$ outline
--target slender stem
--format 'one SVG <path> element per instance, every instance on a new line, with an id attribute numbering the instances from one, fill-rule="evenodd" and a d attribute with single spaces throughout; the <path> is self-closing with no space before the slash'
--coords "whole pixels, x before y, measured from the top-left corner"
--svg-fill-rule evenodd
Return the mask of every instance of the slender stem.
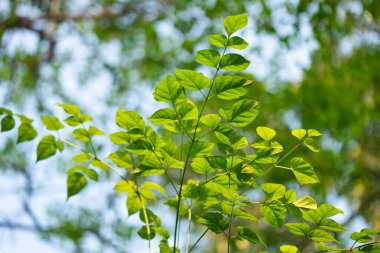
<path id="1" fill-rule="evenodd" d="M 231 239 L 231 233 L 232 225 L 233 213 L 234 207 L 232 207 L 231 212 L 229 216 L 229 222 L 228 237 L 228 241 L 227 252 L 230 253 Z"/>
<path id="2" fill-rule="evenodd" d="M 148 241 L 148 252 L 150 253 L 151 251 L 151 233 L 149 221 L 148 216 L 146 210 L 146 208 L 138 192 L 137 191 L 140 200 L 143 212 L 146 225 L 147 229 Z"/>
<path id="3" fill-rule="evenodd" d="M 71 142 L 61 138 L 60 140 L 68 145 L 86 153 L 92 157 L 97 159 L 110 169 L 112 171 L 116 174 L 121 178 L 124 179 L 124 176 L 115 168 L 111 165 L 109 164 L 105 161 L 96 157 L 95 155 L 85 150 L 79 146 Z"/>
<path id="4" fill-rule="evenodd" d="M 84 129 L 85 129 L 88 134 L 89 140 L 90 145 L 93 151 L 93 153 L 95 157 L 96 158 L 97 158 L 97 154 L 94 146 L 92 140 L 92 136 L 90 135 L 83 122 L 81 120 L 81 124 Z M 79 117 L 78 117 L 79 119 L 81 118 Z"/>
<path id="5" fill-rule="evenodd" d="M 276 165 L 273 167 L 286 169 L 288 170 L 291 170 L 291 168 L 283 166 Z"/>
<path id="6" fill-rule="evenodd" d="M 187 169 L 192 148 L 196 140 L 196 136 L 200 120 L 212 90 L 216 78 L 218 74 L 220 69 L 220 65 L 221 61 L 223 58 L 227 48 L 227 46 L 225 46 L 222 55 L 216 68 L 216 71 L 212 79 L 212 81 L 209 89 L 206 96 L 205 101 L 202 106 L 198 116 L 194 131 L 193 138 L 192 136 L 191 141 L 189 149 L 184 166 L 184 168 L 180 181 L 180 186 L 178 196 L 178 200 L 176 214 L 175 228 L 174 235 L 174 245 L 176 245 L 178 228 L 180 215 L 179 210 L 182 197 L 181 195 L 182 193 L 183 185 L 186 172 Z M 176 253 L 176 247 L 174 247 L 174 252 L 172 253 Z M 228 44 L 229 37 L 228 36 L 227 43 Z"/>
<path id="7" fill-rule="evenodd" d="M 187 236 L 186 251 L 186 253 L 190 252 L 189 251 L 190 238 L 191 222 L 192 217 L 191 208 L 189 208 L 188 211 L 188 221 Z"/>
<path id="8" fill-rule="evenodd" d="M 188 252 L 189 253 L 192 251 L 199 242 L 206 234 L 208 232 L 209 228 L 207 228 L 204 232 L 197 240 L 193 245 Z"/>

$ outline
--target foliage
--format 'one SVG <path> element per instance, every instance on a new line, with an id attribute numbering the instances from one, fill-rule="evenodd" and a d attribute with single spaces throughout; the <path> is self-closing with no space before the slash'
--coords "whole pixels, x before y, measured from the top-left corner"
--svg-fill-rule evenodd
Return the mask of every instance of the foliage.
<path id="1" fill-rule="evenodd" d="M 109 134 L 109 139 L 118 148 L 106 158 L 98 157 L 93 139 L 104 135 L 103 131 L 92 125 L 92 116 L 83 113 L 76 104 L 58 104 L 68 116 L 63 122 L 74 129 L 69 131 L 77 144 L 61 137 L 60 132 L 66 127 L 57 116 L 40 116 L 47 130 L 56 132 L 56 136 L 50 134 L 42 137 L 37 146 L 37 161 L 49 158 L 69 147 L 81 151 L 71 159 L 78 164 L 67 171 L 67 199 L 79 193 L 88 185 L 88 180 L 98 181 L 98 173 L 114 173 L 120 178 L 113 188 L 118 194 L 127 194 L 126 207 L 130 216 L 138 213 L 143 224 L 136 234 L 147 241 L 151 251 L 151 240 L 160 236 L 160 253 L 180 252 L 179 233 L 182 219 L 187 218 L 189 235 L 191 225 L 204 226 L 205 230 L 191 247 L 188 235 L 185 252 L 191 252 L 208 231 L 226 235 L 228 253 L 231 249 L 231 244 L 237 240 L 246 240 L 261 249 L 268 246 L 260 235 L 260 230 L 251 225 L 261 219 L 274 228 L 286 227 L 291 233 L 304 239 L 301 245 L 281 245 L 280 252 L 302 252 L 307 245 L 318 252 L 376 252 L 380 250 L 375 239 L 380 233 L 369 228 L 352 233 L 350 237 L 355 243 L 349 248 L 341 248 L 335 234 L 346 230 L 330 217 L 344 212 L 329 204 L 319 204 L 310 196 L 297 197 L 296 189 L 287 189 L 286 185 L 263 180 L 269 171 L 282 170 L 293 174 L 300 185 L 319 183 L 318 178 L 311 164 L 300 157 L 293 157 L 296 149 L 303 146 L 314 152 L 320 151 L 316 140 L 321 134 L 315 129 L 296 129 L 291 132 L 297 142 L 293 147 L 283 146 L 276 138 L 276 130 L 263 126 L 256 127 L 257 138 L 250 144 L 247 138 L 239 134 L 241 129 L 254 121 L 259 111 L 259 102 L 244 97 L 253 81 L 235 73 L 246 69 L 250 62 L 238 53 L 230 53 L 229 49 L 242 50 L 249 44 L 242 38 L 233 34 L 248 23 L 247 14 L 225 17 L 223 24 L 227 34 L 214 34 L 209 37 L 210 44 L 218 48 L 199 50 L 196 55 L 196 62 L 213 69 L 214 75 L 210 78 L 199 72 L 182 69 L 175 70 L 176 76 L 168 75 L 156 86 L 153 95 L 155 101 L 165 103 L 167 107 L 157 110 L 148 118 L 151 123 L 161 128 L 152 127 L 135 111 L 119 109 L 116 113 L 115 124 L 123 130 Z M 32 119 L 0 107 L 2 131 L 11 131 L 19 120 L 17 144 L 36 139 L 38 134 Z M 175 225 L 172 232 L 163 227 L 162 219 L 151 209 L 147 207 L 159 198 L 175 212 Z M 216 113 L 207 113 L 206 106 L 210 100 L 217 100 L 221 106 Z M 157 182 L 168 180 L 170 189 L 166 189 Z M 252 193 L 260 193 L 264 200 L 252 198 Z M 200 101 L 192 99 L 194 93 L 201 97 Z M 259 208 L 259 215 L 252 212 L 254 208 Z M 176 171 L 181 175 L 175 179 Z M 173 244 L 168 241 L 172 236 Z M 292 219 L 298 222 L 287 222 Z"/>

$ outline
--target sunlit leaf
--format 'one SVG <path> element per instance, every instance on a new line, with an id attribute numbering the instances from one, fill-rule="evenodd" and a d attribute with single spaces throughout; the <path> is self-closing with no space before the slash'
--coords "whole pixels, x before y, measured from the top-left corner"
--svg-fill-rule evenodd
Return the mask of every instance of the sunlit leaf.
<path id="1" fill-rule="evenodd" d="M 131 155 L 127 152 L 123 151 L 118 151 L 110 154 L 110 155 L 106 158 L 112 161 L 117 166 L 121 168 L 128 169 L 132 168 L 132 163 L 133 163 Z"/>
<path id="2" fill-rule="evenodd" d="M 244 95 L 248 92 L 248 87 L 253 81 L 241 77 L 235 76 L 223 75 L 225 76 L 220 76 L 216 77 L 215 82 L 214 80 L 213 91 L 214 93 L 218 98 L 226 100 L 230 100 L 238 98 Z"/>
<path id="3" fill-rule="evenodd" d="M 301 140 L 306 134 L 306 130 L 304 129 L 296 129 L 292 131 L 292 135 L 296 137 L 297 139 Z"/>
<path id="4" fill-rule="evenodd" d="M 305 223 L 286 223 L 285 225 L 292 234 L 298 235 L 302 235 L 307 236 L 311 229 L 309 225 Z"/>
<path id="5" fill-rule="evenodd" d="M 298 248 L 296 246 L 290 245 L 283 245 L 281 246 L 280 247 L 280 251 L 283 253 L 296 253 L 298 252 Z"/>
<path id="6" fill-rule="evenodd" d="M 256 129 L 257 135 L 264 139 L 264 140 L 268 142 L 272 140 L 275 136 L 276 135 L 276 131 L 268 127 L 257 127 Z"/>
<path id="7" fill-rule="evenodd" d="M 54 136 L 50 135 L 49 135 L 42 138 L 37 147 L 37 161 L 43 160 L 55 155 L 57 149 Z"/>
<path id="8" fill-rule="evenodd" d="M 319 152 L 320 149 L 317 141 L 309 137 L 310 138 L 306 138 L 303 144 L 309 149 L 314 152 Z"/>
<path id="9" fill-rule="evenodd" d="M 228 228 L 229 223 L 228 221 L 222 214 L 218 213 L 210 212 L 208 212 L 203 214 L 198 218 L 198 222 L 206 226 L 212 231 L 217 234 L 221 233 Z"/>
<path id="10" fill-rule="evenodd" d="M 272 201 L 268 203 L 264 203 L 264 204 L 260 206 L 260 212 L 265 220 L 271 225 L 275 227 L 280 228 L 285 218 L 286 209 L 279 200 L 272 200 Z"/>
<path id="11" fill-rule="evenodd" d="M 169 108 L 162 108 L 164 109 L 160 109 L 155 112 L 148 118 L 151 123 L 155 125 L 163 125 L 176 120 L 177 119 L 177 115 L 175 111 L 173 109 Z"/>
<path id="12" fill-rule="evenodd" d="M 18 136 L 17 143 L 20 143 L 30 141 L 34 139 L 38 134 L 36 130 L 34 128 L 30 123 L 22 123 L 18 128 Z"/>
<path id="13" fill-rule="evenodd" d="M 293 172 L 297 180 L 301 185 L 306 184 L 312 184 L 317 183 L 319 182 L 318 178 L 315 173 L 313 167 L 307 162 L 302 159 L 303 158 L 296 157 L 291 160 L 290 165 Z"/>
<path id="14" fill-rule="evenodd" d="M 268 198 L 275 199 L 279 199 L 283 197 L 285 193 L 286 189 L 284 185 L 280 184 L 270 183 L 263 183 L 261 187 L 263 191 L 266 195 Z"/>
<path id="15" fill-rule="evenodd" d="M 225 35 L 221 34 L 213 34 L 214 35 L 210 35 L 208 38 L 209 43 L 212 45 L 223 48 L 226 46 L 227 41 L 227 37 Z"/>
<path id="16" fill-rule="evenodd" d="M 83 189 L 87 184 L 87 180 L 85 176 L 81 173 L 77 172 L 73 172 L 73 173 L 68 174 L 67 183 L 67 199 L 83 190 Z"/>
<path id="17" fill-rule="evenodd" d="M 175 73 L 180 83 L 185 89 L 192 90 L 201 90 L 211 85 L 210 80 L 206 76 L 201 73 L 189 70 L 177 69 L 176 68 Z"/>
<path id="18" fill-rule="evenodd" d="M 65 112 L 72 115 L 80 114 L 81 113 L 80 109 L 77 105 L 69 104 L 63 104 L 57 103 L 58 106 L 64 109 Z"/>
<path id="19" fill-rule="evenodd" d="M 211 129 L 215 129 L 218 125 L 221 119 L 221 117 L 219 115 L 215 114 L 205 114 L 207 115 L 203 115 L 200 119 L 200 122 L 205 125 L 211 128 Z"/>
<path id="20" fill-rule="evenodd" d="M 241 15 L 230 16 L 226 17 L 223 22 L 224 27 L 228 35 L 230 35 L 234 33 L 240 29 L 246 26 L 248 22 L 248 19 L 247 14 L 239 14 Z"/>
<path id="21" fill-rule="evenodd" d="M 246 240 L 251 243 L 253 244 L 257 244 L 259 243 L 265 246 L 266 247 L 265 243 L 263 241 L 259 236 L 258 234 L 247 228 L 242 226 L 238 226 L 237 228 L 236 226 L 237 235 L 237 239 L 240 240 Z"/>
<path id="22" fill-rule="evenodd" d="M 41 116 L 41 120 L 48 130 L 59 130 L 64 128 L 64 125 L 60 122 L 58 118 L 54 116 Z"/>
<path id="23" fill-rule="evenodd" d="M 304 196 L 293 202 L 294 205 L 301 208 L 312 209 L 317 209 L 317 204 L 313 198 L 309 196 Z"/>
<path id="24" fill-rule="evenodd" d="M 197 51 L 196 56 L 196 61 L 201 64 L 206 66 L 215 67 L 215 69 L 218 65 L 221 58 L 221 57 L 218 51 L 214 50 L 206 49 L 202 49 L 204 50 Z"/>
<path id="25" fill-rule="evenodd" d="M 310 239 L 316 242 L 333 242 L 331 241 L 337 242 L 337 240 L 332 236 L 328 233 L 322 230 L 318 229 L 314 229 L 310 234 Z"/>
<path id="26" fill-rule="evenodd" d="M 242 127 L 247 125 L 251 123 L 256 117 L 258 114 L 258 104 L 256 101 L 247 99 L 242 99 L 234 104 L 231 109 L 220 109 L 219 114 L 234 126 L 238 127 Z"/>
<path id="27" fill-rule="evenodd" d="M 145 123 L 141 116 L 137 113 L 133 111 L 128 111 L 120 109 L 118 109 L 116 116 L 116 124 L 120 127 L 129 130 L 135 129 L 139 129 L 143 131 L 145 127 Z"/>
<path id="28" fill-rule="evenodd" d="M 240 71 L 244 70 L 249 66 L 250 62 L 242 56 L 238 54 L 232 53 L 231 53 L 224 55 L 224 56 L 221 60 L 220 64 L 220 68 L 225 70 L 232 71 Z"/>
<path id="29" fill-rule="evenodd" d="M 248 43 L 242 38 L 238 36 L 234 36 L 230 38 L 227 44 L 227 48 L 228 47 L 236 49 L 245 49 L 248 45 Z"/>
<path id="30" fill-rule="evenodd" d="M 83 128 L 78 128 L 74 130 L 71 134 L 73 137 L 82 142 L 89 142 L 90 140 L 90 136 L 87 130 Z"/>

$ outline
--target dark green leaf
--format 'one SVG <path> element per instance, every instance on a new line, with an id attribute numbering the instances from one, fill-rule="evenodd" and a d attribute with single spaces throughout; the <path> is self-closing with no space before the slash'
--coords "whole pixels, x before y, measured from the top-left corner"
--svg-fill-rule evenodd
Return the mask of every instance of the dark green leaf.
<path id="1" fill-rule="evenodd" d="M 3 132 L 8 131 L 14 128 L 15 124 L 15 121 L 13 117 L 8 115 L 9 116 L 5 116 L 1 121 L 1 131 Z"/>
<path id="2" fill-rule="evenodd" d="M 18 136 L 17 143 L 20 143 L 33 140 L 38 134 L 37 132 L 30 123 L 23 123 L 19 126 L 18 131 Z"/>
<path id="3" fill-rule="evenodd" d="M 159 227 L 161 226 L 161 220 L 154 212 L 149 209 L 146 208 L 146 212 L 148 220 L 148 224 L 152 224 Z M 139 215 L 140 220 L 145 223 L 146 223 L 146 221 L 143 209 L 141 209 Z"/>
<path id="4" fill-rule="evenodd" d="M 206 49 L 198 51 L 197 50 L 196 57 L 196 61 L 201 64 L 207 66 L 214 67 L 215 69 L 218 65 L 221 58 L 221 57 L 218 51 L 214 50 Z"/>
<path id="5" fill-rule="evenodd" d="M 309 149 L 314 152 L 319 152 L 319 146 L 317 141 L 309 137 L 310 138 L 306 138 L 303 144 Z"/>
<path id="6" fill-rule="evenodd" d="M 42 138 L 37 147 L 37 161 L 41 160 L 46 159 L 54 155 L 55 155 L 57 149 L 55 140 L 54 136 L 50 135 L 49 135 Z"/>
<path id="7" fill-rule="evenodd" d="M 155 231 L 150 228 L 150 230 L 147 229 L 147 226 L 144 226 L 140 228 L 137 232 L 138 235 L 142 238 L 146 240 L 149 240 L 154 238 L 156 233 L 155 232 Z"/>
<path id="8" fill-rule="evenodd" d="M 9 116 L 13 116 L 13 112 L 10 110 L 6 108 L 0 107 L 0 115 L 5 114 L 7 114 Z"/>
<path id="9" fill-rule="evenodd" d="M 237 233 L 237 239 L 240 240 L 246 240 L 251 243 L 254 244 L 260 243 L 266 247 L 265 243 L 263 241 L 259 236 L 258 234 L 249 229 L 242 226 L 238 226 L 236 229 Z"/>
<path id="10" fill-rule="evenodd" d="M 229 223 L 228 221 L 222 214 L 218 213 L 210 212 L 206 212 L 208 213 L 205 213 L 198 218 L 198 222 L 206 226 L 212 231 L 217 234 L 221 233 L 228 228 Z"/>
<path id="11" fill-rule="evenodd" d="M 67 199 L 74 195 L 75 195 L 81 191 L 87 185 L 87 181 L 86 177 L 82 174 L 78 172 L 76 172 L 68 174 L 67 183 Z"/>

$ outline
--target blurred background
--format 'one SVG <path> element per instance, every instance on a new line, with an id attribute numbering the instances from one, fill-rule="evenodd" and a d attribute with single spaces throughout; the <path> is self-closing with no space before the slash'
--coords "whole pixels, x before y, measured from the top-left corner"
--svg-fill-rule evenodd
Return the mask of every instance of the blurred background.
<path id="1" fill-rule="evenodd" d="M 97 125 L 108 133 L 115 131 L 114 114 L 117 108 L 136 109 L 147 118 L 157 107 L 151 95 L 154 85 L 168 73 L 174 73 L 174 68 L 199 69 L 194 59 L 195 51 L 208 47 L 207 35 L 223 32 L 222 19 L 229 15 L 248 13 L 249 24 L 240 34 L 251 43 L 242 54 L 252 62 L 246 73 L 254 78 L 255 82 L 248 96 L 261 101 L 260 116 L 245 130 L 249 136 L 257 126 L 264 125 L 275 128 L 283 145 L 291 147 L 290 130 L 301 127 L 317 129 L 323 133 L 320 152 L 316 154 L 306 150 L 297 150 L 299 154 L 313 165 L 322 183 L 303 189 L 306 193 L 312 191 L 318 202 L 327 201 L 344 209 L 345 215 L 338 220 L 352 229 L 370 226 L 380 230 L 380 0 L 246 0 L 236 1 L 214 0 L 64 0 L 0 0 L 0 105 L 36 118 L 40 115 L 62 115 L 54 103 L 75 103 L 94 118 Z M 133 217 L 128 218 L 124 196 L 119 197 L 111 190 L 117 178 L 101 176 L 100 183 L 89 185 L 83 193 L 66 201 L 66 172 L 73 164 L 69 159 L 70 151 L 60 157 L 36 163 L 36 141 L 15 146 L 15 133 L 0 134 L 0 252 L 6 253 L 31 252 L 141 252 L 141 239 L 134 236 L 139 221 Z M 276 246 L 279 242 L 292 241 L 293 236 L 268 228 L 263 236 L 268 244 Z M 267 180 L 273 182 L 285 181 L 293 187 L 292 178 L 280 173 L 271 173 Z M 202 245 L 204 252 L 225 252 L 209 243 Z M 108 148 L 100 138 L 96 147 L 105 154 Z M 250 252 L 248 245 L 238 245 L 241 252 Z M 216 244 L 224 238 L 209 236 Z"/>

